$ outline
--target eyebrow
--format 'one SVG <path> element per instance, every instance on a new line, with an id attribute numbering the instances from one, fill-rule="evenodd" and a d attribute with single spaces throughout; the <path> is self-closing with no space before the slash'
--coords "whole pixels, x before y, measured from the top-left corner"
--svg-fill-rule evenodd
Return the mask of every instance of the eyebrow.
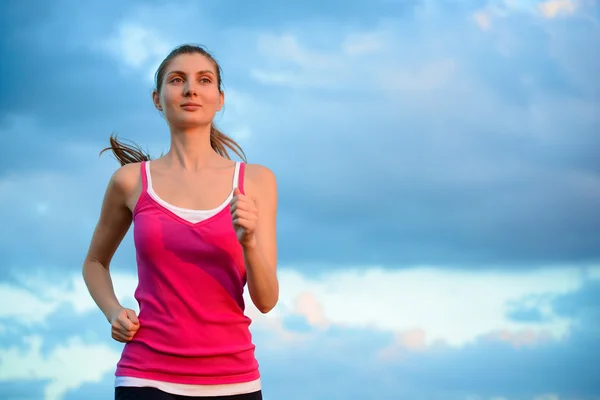
<path id="1" fill-rule="evenodd" d="M 212 71 L 208 70 L 201 70 L 196 73 L 196 75 L 208 74 L 215 75 Z M 169 76 L 173 74 L 186 75 L 186 73 L 182 71 L 170 71 L 167 76 Z"/>

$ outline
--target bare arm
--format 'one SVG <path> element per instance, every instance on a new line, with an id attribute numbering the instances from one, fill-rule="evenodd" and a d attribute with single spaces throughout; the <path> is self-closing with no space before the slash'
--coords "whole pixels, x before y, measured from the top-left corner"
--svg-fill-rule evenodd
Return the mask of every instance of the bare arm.
<path id="1" fill-rule="evenodd" d="M 263 313 L 267 313 L 277 304 L 279 295 L 279 286 L 276 272 L 277 262 L 276 219 L 278 198 L 276 180 L 274 174 L 267 168 L 256 165 L 249 165 L 247 176 L 249 195 L 253 200 L 258 212 L 255 233 L 255 240 L 250 242 L 250 245 L 244 246 L 244 252 L 246 263 L 249 293 L 254 305 Z"/>
<path id="2" fill-rule="evenodd" d="M 104 314 L 111 323 L 115 313 L 122 308 L 115 294 L 113 285 L 109 270 L 111 260 L 132 222 L 131 212 L 127 205 L 127 199 L 135 188 L 136 182 L 135 170 L 138 166 L 132 164 L 121 168 L 114 173 L 108 185 L 102 205 L 100 217 L 92 237 L 89 249 L 84 262 L 82 270 L 84 280 L 92 298 Z"/>

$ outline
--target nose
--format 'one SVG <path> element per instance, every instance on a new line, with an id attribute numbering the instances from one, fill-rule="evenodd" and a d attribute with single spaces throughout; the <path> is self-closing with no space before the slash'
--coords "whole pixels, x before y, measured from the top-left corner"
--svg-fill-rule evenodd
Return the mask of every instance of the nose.
<path id="1" fill-rule="evenodd" d="M 197 91 L 193 82 L 188 81 L 184 86 L 184 96 L 188 97 L 195 96 L 197 95 Z"/>

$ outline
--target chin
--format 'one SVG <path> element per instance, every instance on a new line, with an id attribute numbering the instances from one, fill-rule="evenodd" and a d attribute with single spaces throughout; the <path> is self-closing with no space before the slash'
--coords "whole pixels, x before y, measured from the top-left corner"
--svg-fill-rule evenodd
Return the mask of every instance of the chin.
<path id="1" fill-rule="evenodd" d="M 179 118 L 170 125 L 182 129 L 186 129 L 205 126 L 210 125 L 211 121 L 205 118 L 201 118 L 193 116 L 187 116 L 189 117 Z"/>

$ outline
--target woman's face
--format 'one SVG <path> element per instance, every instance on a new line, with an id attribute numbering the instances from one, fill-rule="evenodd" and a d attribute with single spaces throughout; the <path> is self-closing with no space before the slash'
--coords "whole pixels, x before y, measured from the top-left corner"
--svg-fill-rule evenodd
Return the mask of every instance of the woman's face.
<path id="1" fill-rule="evenodd" d="M 162 112 L 170 125 L 179 128 L 187 128 L 197 126 L 210 125 L 216 113 L 221 110 L 224 99 L 223 93 L 219 91 L 217 71 L 213 62 L 202 54 L 183 54 L 175 57 L 168 65 L 164 74 L 160 93 L 154 92 L 153 97 L 155 105 Z"/>

